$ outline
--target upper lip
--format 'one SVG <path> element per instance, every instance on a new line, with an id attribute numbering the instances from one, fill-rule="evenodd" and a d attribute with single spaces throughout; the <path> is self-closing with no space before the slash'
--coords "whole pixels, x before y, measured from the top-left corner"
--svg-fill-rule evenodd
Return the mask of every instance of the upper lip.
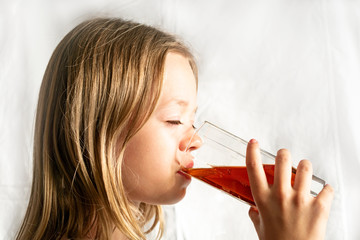
<path id="1" fill-rule="evenodd" d="M 184 153 L 183 151 L 183 153 L 180 157 L 179 155 L 180 158 L 177 159 L 177 163 L 179 164 L 179 171 L 183 169 L 184 168 L 192 168 L 194 165 L 194 156 L 192 155 L 188 152 Z"/>
<path id="2" fill-rule="evenodd" d="M 191 160 L 186 162 L 186 164 L 180 164 L 180 169 L 179 170 L 183 169 L 184 168 L 192 168 L 194 166 L 194 162 L 191 158 Z"/>
<path id="3" fill-rule="evenodd" d="M 183 167 L 188 168 L 192 168 L 194 165 L 194 161 L 192 160 L 190 161 Z"/>

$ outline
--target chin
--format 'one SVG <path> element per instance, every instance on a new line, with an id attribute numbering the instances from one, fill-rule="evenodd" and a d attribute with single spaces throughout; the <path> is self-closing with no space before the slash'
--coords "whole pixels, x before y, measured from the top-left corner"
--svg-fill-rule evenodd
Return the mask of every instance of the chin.
<path id="1" fill-rule="evenodd" d="M 182 194 L 175 199 L 174 200 L 172 203 L 169 204 L 175 204 L 179 202 L 185 197 L 186 193 L 186 189 L 184 190 L 183 190 Z"/>
<path id="2" fill-rule="evenodd" d="M 176 193 L 166 196 L 166 197 L 164 196 L 159 199 L 159 201 L 155 201 L 157 202 L 152 204 L 159 205 L 170 205 L 175 204 L 182 200 L 185 197 L 186 193 L 186 188 L 184 188 L 182 189 Z"/>
<path id="3" fill-rule="evenodd" d="M 137 195 L 133 195 L 129 197 L 132 201 L 141 202 L 153 205 L 170 205 L 175 204 L 182 200 L 185 197 L 187 188 L 190 183 L 190 181 L 185 181 L 185 184 L 182 180 L 182 182 L 178 182 L 176 183 L 171 187 L 154 189 L 154 191 L 143 193 L 145 192 L 137 191 Z"/>

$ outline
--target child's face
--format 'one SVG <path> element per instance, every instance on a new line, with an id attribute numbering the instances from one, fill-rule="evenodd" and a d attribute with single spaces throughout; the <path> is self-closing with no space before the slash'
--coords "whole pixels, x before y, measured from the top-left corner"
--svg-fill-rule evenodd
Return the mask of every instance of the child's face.
<path id="1" fill-rule="evenodd" d="M 186 147 L 194 131 L 193 127 L 194 117 L 197 105 L 196 82 L 191 68 L 187 59 L 181 55 L 174 53 L 168 53 L 165 63 L 163 88 L 157 106 L 147 122 L 129 142 L 124 154 L 124 164 L 122 170 L 124 186 L 127 193 L 130 199 L 135 202 L 143 202 L 151 204 L 171 204 L 177 202 L 183 198 L 191 179 L 183 174 L 179 172 L 181 166 L 190 167 L 193 165 L 189 152 L 185 153 Z M 192 149 L 197 148 L 200 143 L 197 141 L 192 141 Z"/>

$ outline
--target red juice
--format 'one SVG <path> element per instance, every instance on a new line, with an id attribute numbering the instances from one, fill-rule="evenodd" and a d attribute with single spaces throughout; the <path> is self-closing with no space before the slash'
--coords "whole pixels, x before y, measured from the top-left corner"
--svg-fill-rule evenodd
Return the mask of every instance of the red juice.
<path id="1" fill-rule="evenodd" d="M 246 167 L 244 166 L 216 166 L 209 168 L 187 168 L 182 169 L 182 171 L 192 176 L 213 186 L 230 194 L 235 197 L 240 199 L 250 204 L 255 206 L 255 203 L 251 193 L 249 180 Z M 275 164 L 264 164 L 263 167 L 269 184 L 272 185 L 274 180 L 274 174 Z M 292 186 L 294 184 L 295 174 L 295 169 L 293 169 L 291 181 Z"/>

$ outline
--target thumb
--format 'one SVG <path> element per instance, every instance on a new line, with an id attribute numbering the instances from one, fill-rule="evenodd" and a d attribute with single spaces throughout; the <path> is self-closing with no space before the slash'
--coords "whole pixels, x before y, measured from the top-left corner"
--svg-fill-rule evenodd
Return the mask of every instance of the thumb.
<path id="1" fill-rule="evenodd" d="M 256 207 L 250 207 L 249 212 L 249 216 L 254 225 L 256 230 L 258 230 L 258 228 L 260 224 L 260 218 L 258 210 Z"/>

